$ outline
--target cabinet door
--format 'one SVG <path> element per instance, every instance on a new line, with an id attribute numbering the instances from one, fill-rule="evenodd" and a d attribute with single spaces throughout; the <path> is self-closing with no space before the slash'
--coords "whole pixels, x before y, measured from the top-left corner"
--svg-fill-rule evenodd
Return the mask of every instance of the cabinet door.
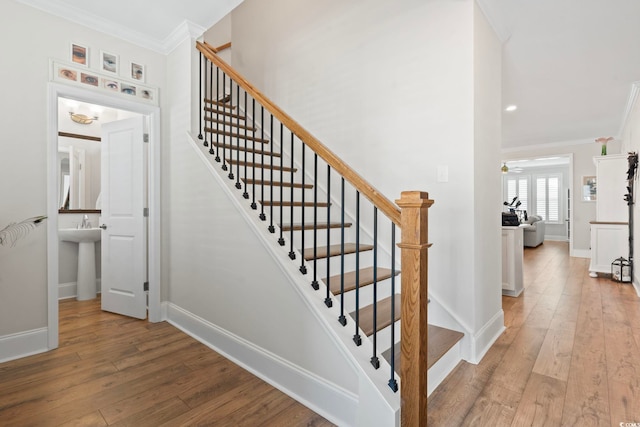
<path id="1" fill-rule="evenodd" d="M 624 155 L 610 155 L 596 158 L 597 177 L 596 186 L 597 184 L 596 220 L 603 222 L 628 222 L 628 209 L 623 197 L 626 193 L 628 161 Z"/>

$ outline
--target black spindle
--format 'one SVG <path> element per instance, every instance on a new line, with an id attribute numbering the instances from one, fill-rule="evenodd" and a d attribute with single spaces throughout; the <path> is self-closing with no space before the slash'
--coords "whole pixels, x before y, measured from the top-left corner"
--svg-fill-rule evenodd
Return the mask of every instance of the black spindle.
<path id="1" fill-rule="evenodd" d="M 361 346 L 362 340 L 359 331 L 359 321 L 360 299 L 359 290 L 360 292 L 360 253 L 359 249 L 360 233 L 360 192 L 356 190 L 356 243 L 355 258 L 356 262 L 355 273 L 356 288 L 355 289 L 355 332 L 353 338 L 354 343 L 358 346 Z"/>
<path id="2" fill-rule="evenodd" d="M 230 158 L 229 167 L 229 171 L 228 178 L 233 181 L 235 177 L 233 171 L 233 155 L 234 151 L 233 146 L 233 140 L 234 138 L 230 136 L 229 139 L 229 154 Z M 228 98 L 230 105 L 233 105 L 233 81 L 230 77 L 230 89 Z M 232 117 L 230 116 L 228 120 L 229 124 L 230 130 L 232 127 Z M 240 152 L 236 151 L 236 160 L 239 160 L 239 153 Z M 224 118 L 225 122 L 228 121 Z M 239 130 L 236 131 L 239 132 Z M 236 140 L 237 142 L 237 137 Z"/>
<path id="3" fill-rule="evenodd" d="M 237 189 L 241 189 L 242 185 L 240 181 L 240 110 L 240 87 L 237 83 L 236 88 L 236 102 L 238 106 L 238 110 L 236 116 L 236 126 L 237 130 L 236 145 L 237 151 L 236 160 L 236 181 L 235 186 Z M 246 126 L 246 120 L 245 122 L 245 128 Z"/>
<path id="4" fill-rule="evenodd" d="M 261 182 L 260 186 L 261 190 L 261 214 L 260 212 L 259 217 L 262 221 L 266 221 L 266 216 L 264 210 L 264 171 L 265 167 L 264 160 L 264 155 L 265 151 L 264 149 L 264 145 L 262 145 L 263 149 L 261 151 Z M 261 104 L 261 135 L 264 140 L 264 108 Z M 272 203 L 272 201 L 269 202 Z"/>
<path id="5" fill-rule="evenodd" d="M 290 221 L 291 225 L 290 236 L 290 247 L 289 256 L 291 260 L 295 260 L 296 257 L 294 249 L 294 244 L 293 240 L 294 234 L 294 193 L 294 135 L 291 131 L 291 147 L 290 156 L 291 160 L 290 173 Z M 302 236 L 304 236 L 304 225 L 302 222 L 301 226 Z"/>
<path id="6" fill-rule="evenodd" d="M 252 119 L 253 123 L 252 136 L 252 160 L 253 158 L 252 165 L 252 200 L 251 207 L 253 210 L 257 210 L 256 197 L 256 191 L 255 187 L 256 179 L 255 167 L 256 163 L 256 150 L 255 146 L 256 142 L 256 127 L 255 104 L 255 100 L 256 99 L 252 98 Z"/>
<path id="7" fill-rule="evenodd" d="M 305 193 L 304 189 L 305 183 L 305 158 L 306 146 L 303 141 L 301 144 L 302 156 L 301 155 L 302 161 L 302 189 L 301 212 L 301 223 L 304 224 L 305 222 Z M 307 274 L 307 269 L 304 263 L 304 255 L 301 258 L 299 271 L 303 274 Z M 301 250 L 304 251 L 305 247 L 305 234 L 303 231 L 301 238 Z"/>
<path id="8" fill-rule="evenodd" d="M 391 297 L 391 320 L 393 325 L 395 318 L 395 244 L 396 246 L 395 237 L 395 223 L 391 222 L 391 227 Z M 391 350 L 390 354 L 391 360 L 391 376 L 388 384 L 393 392 L 398 392 L 398 385 L 395 376 L 395 328 L 391 327 Z"/>
<path id="9" fill-rule="evenodd" d="M 377 253 L 378 249 L 377 234 L 377 225 L 378 209 L 374 205 L 373 232 L 374 247 L 373 250 L 373 323 L 373 354 L 370 361 L 376 370 L 381 366 L 377 355 L 377 284 Z M 390 328 L 394 328 L 393 322 Z M 393 345 L 392 350 L 393 352 Z"/>
<path id="10" fill-rule="evenodd" d="M 331 180 L 330 174 L 331 170 L 330 165 L 327 165 L 327 229 L 326 227 L 327 233 L 327 250 L 329 251 L 331 239 L 330 238 L 331 230 L 330 219 L 331 221 L 330 208 Z M 330 293 L 330 286 L 329 282 L 330 272 L 330 262 L 331 258 L 327 252 L 326 265 L 326 275 L 327 279 L 326 288 L 325 305 L 328 307 L 332 307 L 332 301 Z M 317 185 L 317 180 L 315 184 Z"/>
<path id="11" fill-rule="evenodd" d="M 319 284 L 317 280 L 317 215 L 317 181 L 318 155 L 314 153 L 314 192 L 313 215 L 313 277 L 312 286 L 314 290 L 319 290 Z M 327 261 L 329 257 L 328 250 L 327 253 Z M 303 189 L 304 192 L 304 186 Z"/>
<path id="12" fill-rule="evenodd" d="M 243 199 L 249 199 L 249 195 L 247 190 L 248 186 L 247 181 L 248 177 L 247 176 L 247 144 L 248 132 L 245 126 L 244 133 L 244 165 L 243 169 L 244 173 L 244 186 Z M 247 106 L 247 93 L 248 92 L 244 91 L 244 95 L 245 117 L 247 113 Z M 255 126 L 255 123 L 252 124 Z M 246 120 L 245 123 L 246 125 Z"/>
<path id="13" fill-rule="evenodd" d="M 280 123 L 280 184 L 280 201 L 279 206 L 280 224 L 281 222 L 280 231 L 280 236 L 278 242 L 281 246 L 285 246 L 285 241 L 283 237 L 283 224 L 284 226 L 283 209 L 284 211 L 282 200 L 283 202 L 284 184 L 283 177 L 283 173 L 284 165 L 283 167 L 284 152 L 283 125 L 284 124 Z"/>
<path id="14" fill-rule="evenodd" d="M 203 55 L 200 51 L 199 60 L 199 116 L 199 130 L 198 139 L 203 140 L 202 127 L 202 117 L 205 113 L 203 110 L 203 104 L 202 85 L 202 81 L 203 77 L 202 72 L 202 61 Z"/>
<path id="15" fill-rule="evenodd" d="M 208 153 L 212 155 L 215 154 L 213 139 L 213 119 L 214 105 L 212 101 L 213 99 L 213 64 L 214 63 L 210 62 L 209 83 L 209 100 L 210 104 L 209 108 L 210 112 L 210 119 L 209 124 L 210 128 L 209 135 L 210 142 L 209 146 L 210 148 Z M 218 113 L 216 108 L 216 118 Z"/>
<path id="16" fill-rule="evenodd" d="M 341 177 L 341 243 L 340 241 L 341 249 L 341 263 L 340 286 L 340 306 L 341 304 L 340 311 L 339 322 L 344 326 L 346 326 L 347 320 L 344 314 L 344 286 L 345 264 L 344 254 L 345 238 L 345 179 Z"/>
<path id="17" fill-rule="evenodd" d="M 226 147 L 226 136 L 224 135 L 225 127 L 224 123 L 222 123 L 222 128 L 221 132 L 223 132 L 222 141 L 222 161 L 223 163 L 222 168 L 223 172 L 227 170 Z M 222 98 L 220 98 L 220 94 L 218 92 L 216 101 L 221 103 L 226 104 L 226 73 L 222 72 Z M 223 114 L 222 120 L 224 121 L 227 117 Z M 223 108 L 226 108 L 228 106 L 222 105 Z M 229 137 L 229 141 L 231 141 L 231 137 Z M 219 126 L 221 124 L 218 122 Z"/>
<path id="18" fill-rule="evenodd" d="M 270 201 L 271 201 L 269 209 L 270 213 L 270 224 L 267 230 L 271 233 L 275 233 L 275 229 L 273 221 L 273 181 L 274 168 L 273 159 L 274 155 L 273 146 L 273 116 L 274 115 L 270 114 L 270 166 Z"/>
<path id="19" fill-rule="evenodd" d="M 207 86 L 208 76 L 208 68 L 211 69 L 211 64 L 208 58 L 205 62 L 204 69 L 205 70 L 204 75 L 204 93 L 205 91 L 204 97 L 206 98 L 208 88 L 210 91 L 210 86 L 211 85 Z M 205 101 L 205 121 L 208 117 L 209 125 L 210 127 L 212 116 L 212 111 L 209 105 L 208 107 Z M 207 125 L 205 122 L 205 132 L 203 146 L 208 148 L 209 144 L 206 138 L 208 133 L 209 134 L 211 130 L 207 130 Z M 209 63 L 209 67 L 207 67 L 207 63 Z"/>
<path id="20" fill-rule="evenodd" d="M 217 100 L 219 95 L 219 89 L 220 71 L 219 67 L 216 67 L 216 91 L 215 96 L 212 96 L 211 99 L 212 105 L 215 105 L 216 111 L 216 128 L 215 161 L 220 162 L 221 160 L 219 155 L 220 141 L 220 131 L 219 127 L 220 123 L 219 124 L 220 118 L 220 107 Z M 213 141 L 212 143 L 211 150 L 213 150 Z"/>

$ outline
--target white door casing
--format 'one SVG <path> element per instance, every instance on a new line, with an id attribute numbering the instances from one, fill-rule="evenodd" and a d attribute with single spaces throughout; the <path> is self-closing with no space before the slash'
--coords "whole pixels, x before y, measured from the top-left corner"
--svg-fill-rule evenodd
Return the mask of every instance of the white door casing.
<path id="1" fill-rule="evenodd" d="M 146 318 L 146 297 L 144 286 L 147 277 L 146 226 L 144 211 L 146 204 L 145 190 L 144 143 L 143 139 L 144 119 L 142 116 L 108 123 L 102 125 L 102 161 L 101 165 L 102 199 L 102 208 L 100 224 L 102 231 L 102 310 L 142 319 Z"/>

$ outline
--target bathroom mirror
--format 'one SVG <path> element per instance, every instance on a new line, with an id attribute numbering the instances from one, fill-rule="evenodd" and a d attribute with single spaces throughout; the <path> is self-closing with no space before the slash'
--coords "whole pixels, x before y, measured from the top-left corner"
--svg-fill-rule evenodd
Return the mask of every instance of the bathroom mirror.
<path id="1" fill-rule="evenodd" d="M 67 136 L 59 137 L 58 152 L 59 165 L 58 184 L 59 194 L 58 199 L 60 212 L 97 209 L 97 204 L 100 193 L 100 146 L 98 141 L 78 140 Z"/>

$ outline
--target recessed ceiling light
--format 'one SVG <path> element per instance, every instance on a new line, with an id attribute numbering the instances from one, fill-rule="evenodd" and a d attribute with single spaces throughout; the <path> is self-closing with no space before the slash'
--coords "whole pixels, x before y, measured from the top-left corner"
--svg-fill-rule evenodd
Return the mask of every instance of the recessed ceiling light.
<path id="1" fill-rule="evenodd" d="M 517 110 L 517 106 L 515 105 L 510 105 L 505 108 L 505 111 L 509 112 L 513 112 L 513 111 Z"/>

